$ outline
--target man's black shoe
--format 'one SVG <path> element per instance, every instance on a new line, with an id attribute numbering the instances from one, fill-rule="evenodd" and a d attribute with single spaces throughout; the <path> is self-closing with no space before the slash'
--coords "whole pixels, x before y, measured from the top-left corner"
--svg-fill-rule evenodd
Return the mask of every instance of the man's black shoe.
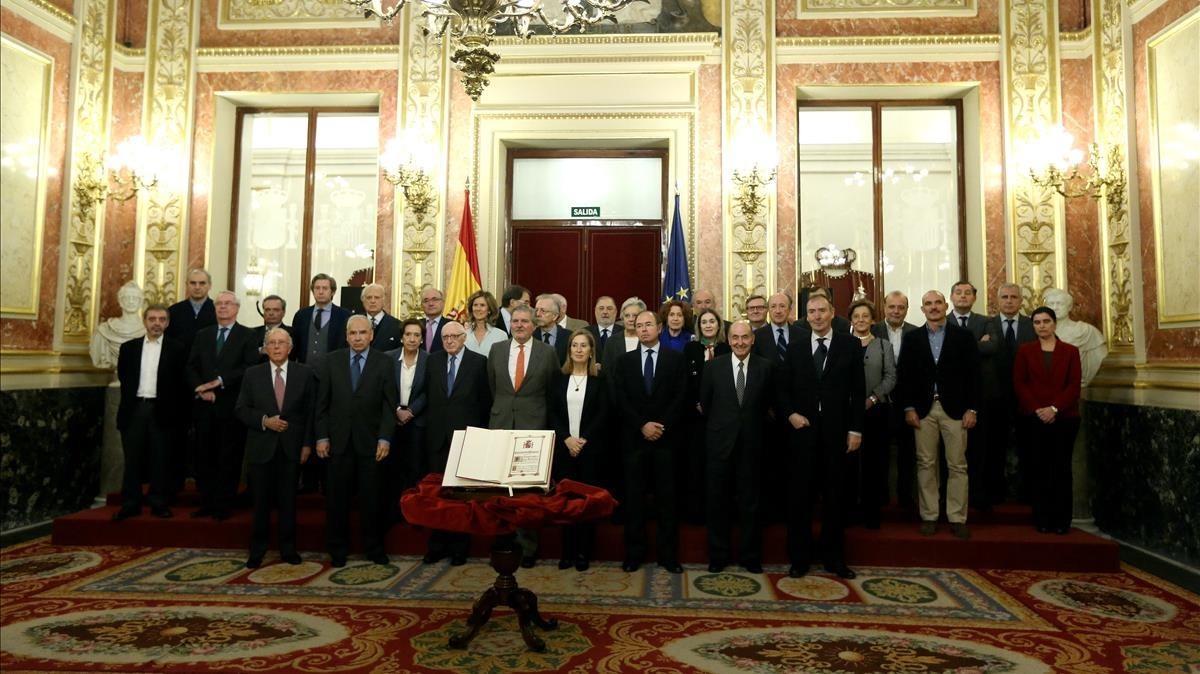
<path id="1" fill-rule="evenodd" d="M 570 568 L 573 566 L 573 562 L 569 559 L 563 558 L 558 563 L 558 570 L 565 570 Z"/>
<path id="2" fill-rule="evenodd" d="M 164 506 L 161 506 L 150 509 L 153 516 L 164 519 L 171 518 L 173 517 L 173 513 L 168 507 Z"/>
<path id="3" fill-rule="evenodd" d="M 331 556 L 331 567 L 338 568 L 345 567 L 346 563 L 346 557 L 342 556 Z"/>
<path id="4" fill-rule="evenodd" d="M 761 574 L 763 570 L 760 562 L 748 562 L 742 565 L 744 570 L 749 573 L 757 574 Z"/>
<path id="5" fill-rule="evenodd" d="M 112 514 L 112 521 L 121 521 L 133 517 L 140 516 L 141 512 L 141 508 L 122 508 Z"/>
<path id="6" fill-rule="evenodd" d="M 834 574 L 843 579 L 854 579 L 858 574 L 848 567 L 843 565 L 838 567 L 825 567 L 827 572 Z"/>
<path id="7" fill-rule="evenodd" d="M 802 578 L 808 573 L 810 568 L 808 564 L 792 564 L 789 569 L 788 576 L 791 578 Z"/>
<path id="8" fill-rule="evenodd" d="M 281 555 L 281 560 L 286 563 L 290 565 L 298 565 L 302 563 L 302 559 L 298 553 L 293 552 L 291 553 Z"/>
<path id="9" fill-rule="evenodd" d="M 465 565 L 467 561 L 467 557 L 464 555 L 455 555 L 451 557 L 450 566 L 460 566 Z"/>
<path id="10" fill-rule="evenodd" d="M 708 572 L 713 573 L 719 573 L 724 571 L 726 565 L 722 563 L 714 562 L 710 562 L 708 566 Z"/>
<path id="11" fill-rule="evenodd" d="M 249 569 L 255 569 L 259 568 L 262 564 L 263 558 L 258 556 L 255 556 L 248 558 L 244 566 Z"/>
<path id="12" fill-rule="evenodd" d="M 436 551 L 429 551 L 423 556 L 422 561 L 425 564 L 433 564 L 438 562 L 445 557 L 444 553 Z"/>
<path id="13" fill-rule="evenodd" d="M 384 553 L 376 553 L 378 554 L 368 555 L 368 560 L 378 565 L 388 565 L 390 561 L 389 557 Z"/>
<path id="14" fill-rule="evenodd" d="M 575 569 L 580 572 L 583 572 L 588 570 L 590 566 L 589 560 L 585 558 L 578 558 L 575 563 Z"/>
<path id="15" fill-rule="evenodd" d="M 670 573 L 675 574 L 681 574 L 683 571 L 683 567 L 677 562 L 669 562 L 665 563 L 660 563 L 657 565 Z"/>
<path id="16" fill-rule="evenodd" d="M 533 556 L 526 556 L 522 558 L 520 564 L 521 568 L 533 568 L 536 564 L 537 558 Z"/>
<path id="17" fill-rule="evenodd" d="M 642 563 L 637 561 L 631 560 L 625 560 L 622 565 L 622 570 L 628 573 L 636 572 L 640 567 Z"/>

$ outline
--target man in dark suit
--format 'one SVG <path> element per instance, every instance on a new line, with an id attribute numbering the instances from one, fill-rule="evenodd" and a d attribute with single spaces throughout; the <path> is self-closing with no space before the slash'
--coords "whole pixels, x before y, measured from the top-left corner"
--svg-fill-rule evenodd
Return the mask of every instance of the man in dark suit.
<path id="1" fill-rule="evenodd" d="M 441 350 L 443 346 L 441 335 L 443 328 L 450 319 L 443 317 L 444 305 L 444 294 L 436 288 L 428 287 L 422 291 L 421 296 L 422 309 L 425 315 L 421 320 L 423 332 L 423 343 L 422 348 L 431 353 Z"/>
<path id="2" fill-rule="evenodd" d="M 488 359 L 465 348 L 466 329 L 458 322 L 450 322 L 442 331 L 443 349 L 431 354 L 427 361 L 427 375 L 425 379 L 426 414 L 425 444 L 430 472 L 442 473 L 445 469 L 454 432 L 471 426 L 486 427 L 492 401 L 487 372 Z M 428 564 L 436 562 L 449 555 L 453 566 L 463 565 L 466 560 L 470 539 L 469 535 L 435 530 L 431 534 L 423 561 Z"/>
<path id="3" fill-rule="evenodd" d="M 296 360 L 308 365 L 319 375 L 321 370 L 319 361 L 328 353 L 346 347 L 345 326 L 351 312 L 333 303 L 333 299 L 336 288 L 336 282 L 330 275 L 318 273 L 311 279 L 310 288 L 314 301 L 313 305 L 300 309 L 295 315 L 293 325 L 294 349 Z"/>
<path id="4" fill-rule="evenodd" d="M 750 325 L 752 330 L 756 332 L 767 324 L 768 320 L 767 303 L 767 298 L 756 294 L 746 298 L 745 303 L 745 310 L 746 318 Z"/>
<path id="5" fill-rule="evenodd" d="M 566 359 L 571 331 L 559 325 L 559 320 L 562 315 L 561 305 L 553 294 L 543 294 L 538 296 L 534 311 L 534 319 L 537 326 L 535 340 L 550 346 L 554 351 L 557 364 L 560 368 Z"/>
<path id="6" fill-rule="evenodd" d="M 258 346 L 250 329 L 236 322 L 241 300 L 232 291 L 225 291 L 218 294 L 214 303 L 217 323 L 197 332 L 189 357 L 187 370 L 188 382 L 195 395 L 192 410 L 198 453 L 194 461 L 202 502 L 201 508 L 191 513 L 192 518 L 210 516 L 220 521 L 229 517 L 240 481 L 246 429 L 236 421 L 234 410 L 245 369 L 259 361 Z"/>
<path id="7" fill-rule="evenodd" d="M 531 296 L 530 291 L 522 286 L 514 284 L 507 287 L 502 294 L 499 303 L 499 315 L 495 322 L 495 326 L 507 332 L 511 337 L 511 330 L 509 323 L 511 312 L 515 307 L 522 305 L 529 305 Z"/>
<path id="8" fill-rule="evenodd" d="M 594 307 L 595 323 L 588 325 L 586 329 L 591 332 L 596 346 L 595 351 L 596 363 L 603 365 L 603 355 L 609 339 L 620 334 L 622 330 L 621 326 L 617 324 L 617 307 L 614 299 L 610 296 L 605 295 L 598 298 Z"/>
<path id="9" fill-rule="evenodd" d="M 397 391 L 394 366 L 386 353 L 370 348 L 372 336 L 370 322 L 365 316 L 355 315 L 346 322 L 347 348 L 332 352 L 325 360 L 321 374 L 316 417 L 317 454 L 328 460 L 327 495 L 327 546 L 333 567 L 345 566 L 349 546 L 349 504 L 351 487 L 357 484 L 362 537 L 366 558 L 378 565 L 388 564 L 379 514 L 383 472 L 380 464 L 388 455 L 396 423 Z"/>
<path id="10" fill-rule="evenodd" d="M 803 340 L 808 330 L 807 324 L 801 319 L 793 323 L 789 322 L 793 306 L 792 299 L 788 294 L 781 292 L 770 296 L 767 301 L 767 323 L 754 332 L 753 352 L 779 366 L 784 363 L 789 345 L 794 342 Z M 763 478 L 763 491 L 767 504 L 763 512 L 774 520 L 786 514 L 788 506 L 787 498 L 791 491 L 788 485 L 788 475 L 786 470 L 765 471 Z M 763 444 L 766 463 L 773 466 L 786 466 L 789 462 L 788 426 L 784 419 L 776 417 L 767 420 Z"/>
<path id="11" fill-rule="evenodd" d="M 935 535 L 939 509 L 939 483 L 937 465 L 939 440 L 945 443 L 945 454 L 949 473 L 946 490 L 946 513 L 954 535 L 962 539 L 970 537 L 967 526 L 968 484 L 966 450 L 967 432 L 976 425 L 979 381 L 979 353 L 970 330 L 948 324 L 946 316 L 947 303 L 940 292 L 932 289 L 922 297 L 922 310 L 927 320 L 925 327 L 904 336 L 903 355 L 898 365 L 897 386 L 899 405 L 905 412 L 906 423 L 914 429 L 917 455 L 917 471 L 922 535 Z"/>
<path id="12" fill-rule="evenodd" d="M 627 572 L 637 571 L 646 556 L 646 494 L 653 488 L 657 514 L 656 558 L 659 566 L 673 573 L 683 573 L 677 555 L 678 539 L 675 485 L 675 451 L 685 432 L 682 423 L 686 381 L 686 365 L 681 353 L 662 347 L 659 338 L 661 327 L 657 312 L 643 311 L 637 316 L 635 325 L 639 347 L 624 354 L 616 361 L 617 399 L 622 417 L 626 510 L 625 532 L 626 558 L 622 567 Z"/>
<path id="13" fill-rule="evenodd" d="M 362 291 L 361 297 L 364 313 L 371 322 L 374 336 L 374 340 L 371 345 L 375 349 L 385 351 L 391 351 L 400 347 L 401 341 L 401 330 L 400 321 L 386 312 L 385 308 L 385 290 L 383 285 L 376 283 L 365 285 Z"/>
<path id="14" fill-rule="evenodd" d="M 730 537 L 731 519 L 728 505 L 729 483 L 732 478 L 740 532 L 739 557 L 742 567 L 750 573 L 761 573 L 761 521 L 758 495 L 761 484 L 762 444 L 767 411 L 775 397 L 773 361 L 751 353 L 754 336 L 748 323 L 740 321 L 729 326 L 728 341 L 733 353 L 716 356 L 706 365 L 700 391 L 700 406 L 706 416 L 706 476 L 709 571 L 715 573 L 722 571 L 730 559 Z"/>
<path id="15" fill-rule="evenodd" d="M 846 505 L 842 491 L 849 454 L 857 451 L 861 443 L 865 406 L 865 386 L 861 343 L 850 334 L 833 330 L 834 307 L 827 296 L 814 295 L 806 302 L 806 318 L 812 331 L 790 345 L 780 382 L 778 399 L 779 415 L 789 425 L 790 477 L 796 485 L 788 512 L 788 547 L 791 560 L 790 577 L 806 575 L 813 556 L 811 528 L 813 495 L 819 489 L 822 495 L 821 555 L 825 569 L 843 578 L 854 578 L 857 574 L 846 565 L 844 557 L 844 526 Z"/>
<path id="16" fill-rule="evenodd" d="M 985 313 L 973 312 L 973 306 L 977 299 L 977 289 L 968 281 L 962 280 L 952 285 L 950 299 L 953 309 L 946 321 L 953 326 L 968 330 L 972 335 L 979 353 L 979 379 L 978 386 L 981 396 L 979 403 L 983 405 L 983 397 L 997 387 L 992 366 L 992 357 L 996 354 L 999 337 L 991 333 L 991 321 Z M 968 432 L 966 459 L 971 477 L 977 477 L 983 467 L 992 428 L 986 408 L 981 407 L 975 424 Z M 984 506 L 984 483 L 971 480 L 969 487 L 969 504 L 976 506 Z M 944 483 L 948 474 L 946 468 L 941 468 L 941 478 Z"/>
<path id="17" fill-rule="evenodd" d="M 798 331 L 806 329 L 802 321 L 792 324 L 789 320 L 792 309 L 792 298 L 785 293 L 775 293 L 768 299 L 768 323 L 755 331 L 753 353 L 780 363 L 785 360 L 788 346 L 800 336 Z"/>
<path id="18" fill-rule="evenodd" d="M 906 510 L 915 509 L 915 469 L 916 461 L 914 437 L 910 429 L 905 422 L 903 409 L 897 405 L 892 405 L 889 410 L 888 429 L 889 437 L 896 442 L 896 485 L 897 503 Z M 903 336 L 920 327 L 906 321 L 909 308 L 909 301 L 905 294 L 899 291 L 892 291 L 884 297 L 884 320 L 872 325 L 872 333 L 878 338 L 887 340 L 893 352 L 894 362 L 898 363 L 901 355 Z M 888 494 L 883 494 L 883 502 L 887 502 Z"/>
<path id="19" fill-rule="evenodd" d="M 261 301 L 261 311 L 265 324 L 252 329 L 254 341 L 259 345 L 260 362 L 267 362 L 269 359 L 266 352 L 266 336 L 269 331 L 275 328 L 281 328 L 292 335 L 291 327 L 283 323 L 286 312 L 286 301 L 278 295 L 272 295 L 268 296 Z M 287 357 L 294 361 L 297 356 L 293 353 Z"/>
<path id="20" fill-rule="evenodd" d="M 277 507 L 279 552 L 282 560 L 294 566 L 302 561 L 296 550 L 296 485 L 300 466 L 309 459 L 313 443 L 314 423 L 313 412 L 317 394 L 317 379 L 306 365 L 288 360 L 293 346 L 291 334 L 281 328 L 274 328 L 267 335 L 266 352 L 269 361 L 247 368 L 234 412 L 246 427 L 246 455 L 251 477 L 250 482 L 253 493 L 254 511 L 252 532 L 246 568 L 259 568 L 267 549 L 271 509 Z"/>
<path id="21" fill-rule="evenodd" d="M 200 329 L 216 324 L 216 316 L 213 302 L 208 296 L 211 286 L 211 277 L 206 270 L 197 268 L 190 271 L 187 278 L 188 297 L 170 306 L 169 311 L 169 322 L 164 336 L 180 342 L 189 352 L 196 334 Z"/>
<path id="22" fill-rule="evenodd" d="M 146 498 L 155 517 L 168 518 L 173 515 L 167 506 L 170 487 L 168 470 L 169 448 L 180 425 L 181 412 L 187 399 L 183 376 L 187 354 L 181 342 L 163 336 L 169 320 L 169 310 L 161 304 L 152 304 L 144 312 L 145 338 L 128 340 L 120 346 L 117 367 L 121 396 L 116 422 L 117 429 L 121 432 L 124 463 L 122 486 L 122 507 L 112 517 L 118 521 L 141 514 L 143 474 L 148 474 L 150 487 Z"/>
<path id="23" fill-rule="evenodd" d="M 417 484 L 431 470 L 426 461 L 425 434 L 427 397 L 425 392 L 429 354 L 421 349 L 422 329 L 417 319 L 406 319 L 401 325 L 401 347 L 387 352 L 394 365 L 397 389 L 396 427 L 387 461 L 387 478 L 385 490 L 384 514 L 388 522 L 394 523 L 403 520 L 398 499 L 404 490 Z"/>
<path id="24" fill-rule="evenodd" d="M 1004 283 L 997 289 L 997 306 L 1000 312 L 990 319 L 987 329 L 989 345 L 980 344 L 981 353 L 990 348 L 992 352 L 984 383 L 983 418 L 986 422 L 986 431 L 983 435 L 981 451 L 975 453 L 969 444 L 970 487 L 977 497 L 971 500 L 979 509 L 986 510 L 1005 501 L 1008 491 L 1005 469 L 1008 453 L 1016 438 L 1023 484 L 1028 485 L 1026 471 L 1028 460 L 1023 451 L 1027 444 L 1023 435 L 1024 427 L 1018 421 L 1017 402 L 1013 387 L 1013 364 L 1019 346 L 1037 339 L 1031 319 L 1019 313 L 1022 298 L 1020 286 L 1012 283 Z"/>

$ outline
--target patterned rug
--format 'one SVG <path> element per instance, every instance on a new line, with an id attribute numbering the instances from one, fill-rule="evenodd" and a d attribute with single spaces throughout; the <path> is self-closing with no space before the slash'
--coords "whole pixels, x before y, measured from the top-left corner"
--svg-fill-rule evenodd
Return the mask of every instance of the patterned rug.
<path id="1" fill-rule="evenodd" d="M 495 578 L 482 559 L 458 568 L 401 557 L 384 567 L 355 559 L 339 570 L 314 554 L 295 567 L 272 560 L 257 570 L 244 569 L 242 553 L 218 550 L 111 547 L 63 548 L 41 540 L 3 550 L 0 556 L 0 668 L 5 672 L 475 672 L 674 672 L 862 674 L 888 672 L 933 674 L 1146 672 L 1191 674 L 1200 668 L 1200 598 L 1129 567 L 1116 574 L 1065 574 L 984 570 L 863 567 L 852 582 L 819 573 L 791 580 L 783 567 L 767 568 L 764 574 L 712 573 L 694 566 L 678 577 L 651 566 L 629 575 L 612 564 L 596 564 L 588 572 L 560 571 L 550 562 L 518 573 L 519 584 L 537 592 L 543 615 L 559 620 L 556 631 L 538 631 L 548 644 L 545 653 L 527 651 L 511 611 L 500 609 L 465 651 L 447 647 L 449 637 L 461 630 L 473 601 Z"/>

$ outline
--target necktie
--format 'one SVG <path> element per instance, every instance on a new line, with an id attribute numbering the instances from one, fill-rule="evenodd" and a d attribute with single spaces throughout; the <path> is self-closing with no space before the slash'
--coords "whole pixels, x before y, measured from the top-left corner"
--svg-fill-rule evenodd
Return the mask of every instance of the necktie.
<path id="1" fill-rule="evenodd" d="M 546 332 L 542 332 L 542 341 L 547 344 L 550 344 L 550 333 Z"/>
<path id="2" fill-rule="evenodd" d="M 783 328 L 777 328 L 777 342 L 778 356 L 781 361 L 786 360 L 787 346 L 787 342 Z"/>
<path id="3" fill-rule="evenodd" d="M 524 379 L 525 361 L 524 344 L 519 344 L 514 377 L 514 392 L 519 391 Z"/>
<path id="4" fill-rule="evenodd" d="M 277 366 L 274 383 L 274 392 L 278 410 L 282 412 L 285 393 L 285 383 L 282 374 L 282 368 Z"/>
<path id="5" fill-rule="evenodd" d="M 651 349 L 646 351 L 647 356 L 645 361 L 644 370 L 644 382 L 646 394 L 649 395 L 652 393 L 654 377 L 654 363 L 653 358 L 655 350 Z"/>
<path id="6" fill-rule="evenodd" d="M 226 336 L 229 328 L 224 327 L 220 328 L 216 346 L 217 352 L 219 355 L 226 341 Z"/>
<path id="7" fill-rule="evenodd" d="M 1006 319 L 1005 341 L 1009 350 L 1014 350 L 1016 346 L 1016 339 L 1013 325 L 1014 319 Z"/>
<path id="8" fill-rule="evenodd" d="M 964 328 L 968 327 L 967 326 L 968 318 L 965 316 L 959 316 L 960 326 Z"/>
<path id="9" fill-rule="evenodd" d="M 746 383 L 744 366 L 745 366 L 744 361 L 738 363 L 738 371 L 735 386 L 738 403 L 741 407 L 743 401 Z"/>
<path id="10" fill-rule="evenodd" d="M 601 330 L 600 343 L 600 349 L 602 353 L 609 337 L 609 328 L 605 328 Z"/>
<path id="11" fill-rule="evenodd" d="M 457 357 L 456 355 L 450 355 L 449 366 L 447 373 L 447 393 L 448 395 L 452 393 L 457 369 L 456 361 Z"/>
<path id="12" fill-rule="evenodd" d="M 322 324 L 322 314 L 325 309 L 319 308 L 314 309 L 314 318 L 313 325 L 315 330 L 320 331 Z"/>
<path id="13" fill-rule="evenodd" d="M 356 391 L 357 389 L 362 372 L 362 354 L 356 353 L 353 357 L 353 362 L 351 370 L 351 380 L 352 390 Z"/>
<path id="14" fill-rule="evenodd" d="M 372 331 L 376 330 L 378 326 L 376 317 L 372 317 L 371 320 Z"/>
<path id="15" fill-rule="evenodd" d="M 428 353 L 432 351 L 433 337 L 437 326 L 437 322 L 433 320 L 427 320 L 425 344 L 425 349 Z"/>
<path id="16" fill-rule="evenodd" d="M 813 355 L 814 365 L 819 380 L 822 376 L 828 350 L 825 344 L 826 337 L 821 337 L 817 339 L 818 345 Z"/>

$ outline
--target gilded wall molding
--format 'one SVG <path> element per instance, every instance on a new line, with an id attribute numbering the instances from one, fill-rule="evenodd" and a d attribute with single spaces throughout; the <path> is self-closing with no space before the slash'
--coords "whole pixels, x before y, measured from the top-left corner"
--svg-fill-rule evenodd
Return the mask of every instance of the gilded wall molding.
<path id="1" fill-rule="evenodd" d="M 257 30 L 277 28 L 286 30 L 312 28 L 364 28 L 379 27 L 379 19 L 365 19 L 361 10 L 339 0 L 273 0 L 269 2 L 258 0 L 219 0 L 219 27 L 229 30 L 250 29 Z"/>
<path id="2" fill-rule="evenodd" d="M 1092 0 L 1094 53 L 1093 68 L 1095 139 L 1103 146 L 1120 148 L 1122 171 L 1128 176 L 1132 167 L 1129 160 L 1129 116 L 1126 84 L 1127 72 L 1127 46 L 1125 38 L 1125 0 Z M 1114 190 L 1109 190 L 1099 204 L 1098 216 L 1102 238 L 1104 306 L 1104 329 L 1110 351 L 1131 350 L 1134 345 L 1133 314 L 1133 247 L 1129 189 L 1127 183 Z"/>
<path id="3" fill-rule="evenodd" d="M 1052 0 L 1004 0 L 1001 9 L 1004 123 L 1007 163 L 1006 190 L 1009 237 L 1009 278 L 1022 287 L 1024 310 L 1028 312 L 1037 306 L 1045 289 L 1052 287 L 1065 287 L 1065 259 L 1063 243 L 1062 209 L 1055 192 L 1038 186 L 1029 178 L 1028 150 L 1039 143 L 1045 133 L 1059 124 L 1061 116 L 1057 4 Z"/>
<path id="4" fill-rule="evenodd" d="M 775 3 L 771 0 L 727 0 L 723 5 L 723 51 L 722 74 L 725 104 L 723 139 L 724 188 L 723 193 L 723 219 L 726 231 L 722 238 L 726 303 L 724 313 L 729 316 L 742 315 L 746 297 L 755 294 L 770 295 L 776 288 L 776 220 L 775 189 L 767 187 L 761 215 L 746 218 L 736 207 L 732 192 L 735 188 L 730 178 L 734 170 L 744 171 L 756 165 L 762 170 L 773 171 L 778 158 L 769 148 L 775 147 Z"/>
<path id="5" fill-rule="evenodd" d="M 72 42 L 75 35 L 76 17 L 46 0 L 0 0 L 0 6 L 67 42 Z"/>
<path id="6" fill-rule="evenodd" d="M 884 63 L 898 62 L 935 62 L 1000 61 L 1001 41 L 999 34 L 964 34 L 960 35 L 927 35 L 819 36 L 781 37 L 776 39 L 776 57 L 779 64 L 875 62 Z"/>
<path id="7" fill-rule="evenodd" d="M 399 233 L 395 240 L 397 254 L 393 256 L 392 301 L 399 317 L 415 316 L 421 313 L 419 296 L 423 286 L 431 284 L 440 287 L 442 281 L 443 237 L 446 196 L 445 166 L 448 114 L 447 98 L 449 75 L 446 40 L 439 43 L 423 33 L 422 22 L 411 20 L 412 7 L 408 6 L 402 27 L 400 85 L 397 126 L 398 138 L 417 137 L 433 146 L 438 164 L 429 168 L 435 195 L 433 206 L 423 219 L 419 219 L 405 206 L 403 190 L 394 190 L 395 215 Z"/>
<path id="8" fill-rule="evenodd" d="M 804 19 L 860 18 L 910 16 L 937 17 L 975 16 L 978 12 L 977 0 L 798 0 L 796 18 Z"/>
<path id="9" fill-rule="evenodd" d="M 147 302 L 174 302 L 180 295 L 188 224 L 192 113 L 194 78 L 195 17 L 199 0 L 153 0 L 149 8 L 147 56 L 144 91 L 143 134 L 157 153 L 179 159 L 161 167 L 158 188 L 144 192 L 139 199 L 137 238 L 136 277 L 141 279 Z"/>
<path id="10" fill-rule="evenodd" d="M 116 3 L 109 0 L 76 0 L 80 21 L 71 78 L 73 85 L 69 185 L 79 185 L 81 177 L 101 170 L 101 162 L 108 148 L 111 107 L 112 69 Z M 89 207 L 71 189 L 68 193 L 68 204 L 63 249 L 62 319 L 55 322 L 61 330 L 61 339 L 64 344 L 86 345 L 90 339 L 98 310 L 97 293 L 99 254 L 99 243 L 103 238 L 104 208 Z"/>

